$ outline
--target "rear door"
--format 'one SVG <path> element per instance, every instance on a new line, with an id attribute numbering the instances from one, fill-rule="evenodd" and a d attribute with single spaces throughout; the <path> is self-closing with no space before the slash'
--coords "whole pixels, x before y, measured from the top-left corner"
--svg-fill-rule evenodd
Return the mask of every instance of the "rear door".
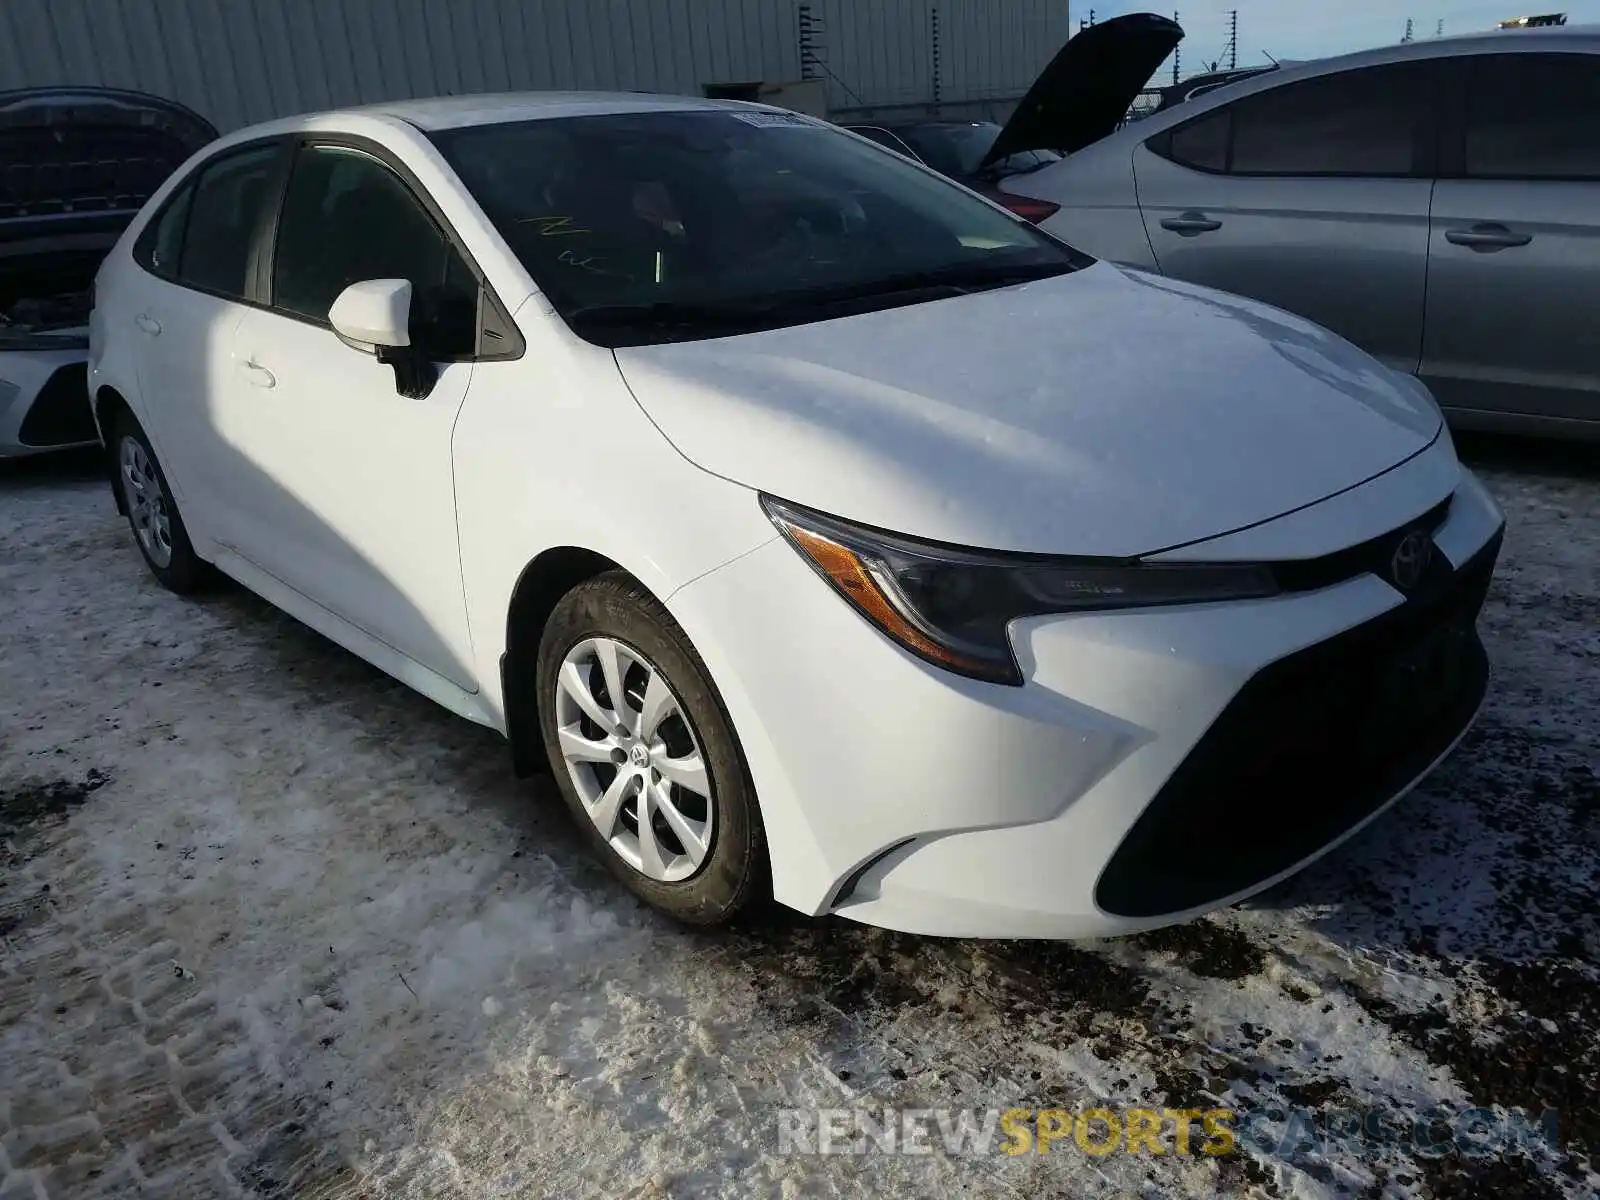
<path id="1" fill-rule="evenodd" d="M 237 511 L 230 501 L 238 457 L 213 423 L 218 394 L 232 382 L 232 334 L 253 292 L 252 251 L 288 146 L 281 139 L 227 151 L 206 162 L 169 199 L 141 234 L 133 253 L 142 270 L 126 303 L 117 305 L 107 318 L 127 322 L 127 328 L 114 333 L 137 344 L 140 392 L 158 454 L 192 524 L 207 537 L 225 540 Z"/>
<path id="2" fill-rule="evenodd" d="M 1445 406 L 1474 412 L 1600 421 L 1600 331 L 1597 327 L 1596 287 L 1600 282 L 1600 56 L 1584 54 L 1509 53 L 1462 59 L 1447 132 L 1433 210 L 1423 374 Z"/>
<path id="3" fill-rule="evenodd" d="M 1265 301 L 1324 325 L 1401 371 L 1414 372 L 1421 357 L 1433 167 L 1437 137 L 1437 69 L 1432 61 L 1378 65 L 1293 81 L 1247 95 L 1152 136 L 1134 150 L 1134 167 L 1144 224 L 1162 273 Z"/>

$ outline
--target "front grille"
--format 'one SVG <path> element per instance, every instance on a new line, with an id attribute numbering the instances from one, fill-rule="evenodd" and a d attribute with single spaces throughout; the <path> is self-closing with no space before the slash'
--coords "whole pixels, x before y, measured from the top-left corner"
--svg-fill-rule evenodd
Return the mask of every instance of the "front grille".
<path id="1" fill-rule="evenodd" d="M 1500 534 L 1458 571 L 1426 581 L 1400 608 L 1270 665 L 1247 682 L 1126 835 L 1097 883 L 1096 901 L 1107 913 L 1134 918 L 1163 915 L 1212 904 L 1280 873 L 1352 828 L 1420 775 L 1456 739 L 1479 707 L 1487 686 L 1489 664 L 1475 627 L 1500 549 Z"/>
<path id="2" fill-rule="evenodd" d="M 1311 591 L 1331 586 L 1370 572 L 1388 580 L 1391 558 L 1401 539 L 1415 529 L 1431 535 L 1446 521 L 1453 502 L 1453 494 L 1419 517 L 1389 532 L 1357 545 L 1314 559 L 1283 561 L 1270 564 L 1277 584 L 1285 592 Z"/>
<path id="3" fill-rule="evenodd" d="M 64 446 L 97 441 L 97 433 L 89 400 L 86 363 L 78 362 L 62 366 L 53 373 L 35 398 L 18 432 L 18 440 L 25 445 L 41 448 Z"/>

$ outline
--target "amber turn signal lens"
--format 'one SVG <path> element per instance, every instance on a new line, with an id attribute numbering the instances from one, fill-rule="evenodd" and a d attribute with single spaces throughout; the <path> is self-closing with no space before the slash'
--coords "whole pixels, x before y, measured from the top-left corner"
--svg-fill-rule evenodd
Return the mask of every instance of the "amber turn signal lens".
<path id="1" fill-rule="evenodd" d="M 923 658 L 964 673 L 992 673 L 992 665 L 956 653 L 929 637 L 908 620 L 885 594 L 862 559 L 849 548 L 811 531 L 791 524 L 786 526 L 793 541 L 855 607 L 889 636 Z"/>

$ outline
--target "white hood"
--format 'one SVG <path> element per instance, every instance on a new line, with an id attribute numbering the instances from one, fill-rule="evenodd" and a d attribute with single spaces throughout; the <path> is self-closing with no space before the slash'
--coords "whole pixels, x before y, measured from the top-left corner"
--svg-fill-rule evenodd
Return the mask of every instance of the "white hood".
<path id="1" fill-rule="evenodd" d="M 853 521 L 923 538 L 989 549 L 1130 557 L 1218 535 L 1295 510 L 1366 481 L 1418 453 L 1438 436 L 1442 418 L 1424 389 L 1315 325 L 1256 302 L 1102 263 L 1070 275 L 956 298 L 747 335 L 617 350 L 619 366 L 640 404 L 683 456 L 704 469 L 761 491 Z"/>

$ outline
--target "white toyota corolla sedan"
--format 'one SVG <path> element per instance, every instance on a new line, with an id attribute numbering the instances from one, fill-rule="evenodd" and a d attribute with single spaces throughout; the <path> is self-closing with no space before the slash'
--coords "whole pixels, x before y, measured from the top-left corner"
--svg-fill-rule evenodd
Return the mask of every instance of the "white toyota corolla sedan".
<path id="1" fill-rule="evenodd" d="M 89 381 L 119 504 L 155 577 L 185 593 L 220 571 L 456 713 L 504 733 L 522 773 L 549 767 L 596 850 L 639 897 L 688 922 L 719 923 L 767 892 L 793 908 L 934 935 L 1075 937 L 1156 927 L 1232 902 L 1289 874 L 1366 824 L 1450 752 L 1476 715 L 1489 673 L 1475 625 L 1502 539 L 1502 514 L 1457 457 L 1427 390 L 1308 323 L 1259 304 L 1094 261 L 926 169 L 826 123 L 760 106 L 643 96 L 531 95 L 404 103 L 277 122 L 232 134 L 198 153 L 155 195 L 99 271 Z"/>

